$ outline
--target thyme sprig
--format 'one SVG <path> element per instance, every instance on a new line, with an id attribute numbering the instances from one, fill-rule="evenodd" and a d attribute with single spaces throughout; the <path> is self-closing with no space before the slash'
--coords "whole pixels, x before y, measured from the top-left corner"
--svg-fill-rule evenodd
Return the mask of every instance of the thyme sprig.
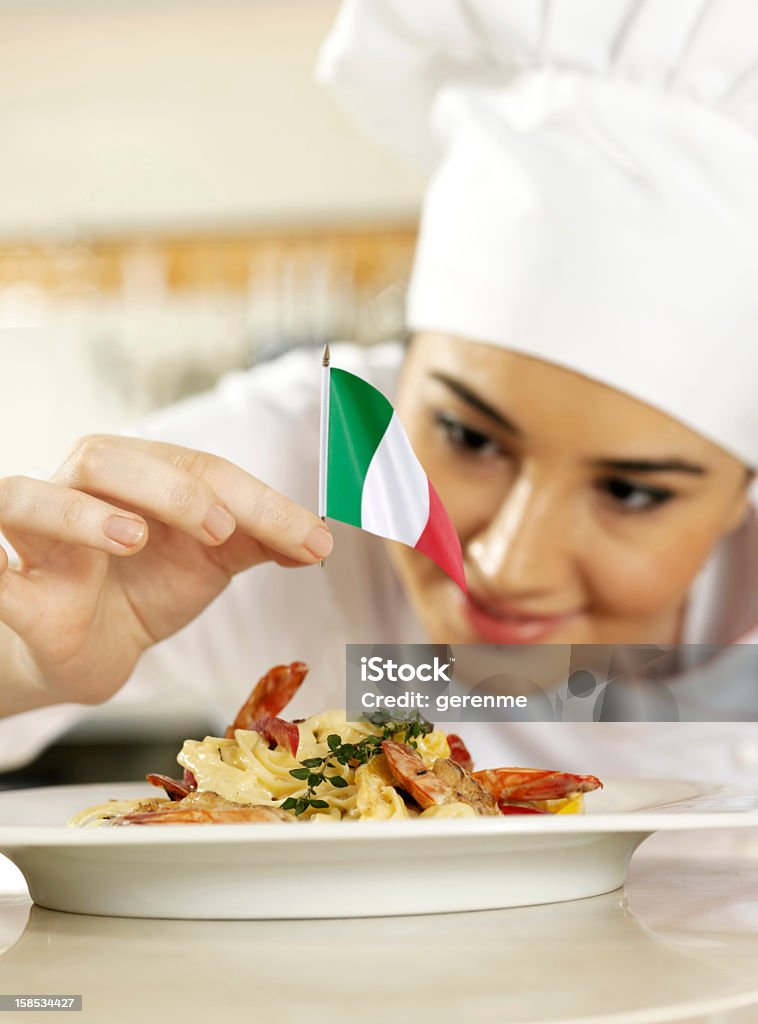
<path id="1" fill-rule="evenodd" d="M 381 733 L 370 734 L 357 743 L 344 743 L 338 734 L 331 734 L 326 738 L 330 753 L 323 757 L 308 758 L 300 762 L 301 767 L 290 770 L 289 774 L 294 778 L 306 782 L 306 792 L 299 797 L 289 797 L 281 804 L 282 810 L 292 810 L 297 817 L 309 808 L 326 809 L 329 802 L 316 796 L 316 791 L 326 782 L 337 788 L 346 788 L 349 782 L 339 772 L 339 766 L 357 767 L 382 753 L 382 743 L 388 739 L 397 739 L 402 734 L 401 741 L 417 750 L 419 738 L 432 730 L 433 726 L 416 711 L 411 712 L 406 718 L 390 716 L 386 709 L 362 716 L 370 723 L 381 728 Z M 333 772 L 327 776 L 327 770 Z"/>

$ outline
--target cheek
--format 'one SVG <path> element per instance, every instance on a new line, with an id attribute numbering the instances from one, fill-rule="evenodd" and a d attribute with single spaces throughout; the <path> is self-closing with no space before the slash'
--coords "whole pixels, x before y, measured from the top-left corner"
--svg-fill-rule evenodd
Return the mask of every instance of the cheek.
<path id="1" fill-rule="evenodd" d="M 674 608 L 683 600 L 718 536 L 716 531 L 696 522 L 688 525 L 678 521 L 647 531 L 641 526 L 624 538 L 600 536 L 583 561 L 582 568 L 587 589 L 593 596 L 595 604 L 604 610 L 636 616 L 661 612 Z"/>

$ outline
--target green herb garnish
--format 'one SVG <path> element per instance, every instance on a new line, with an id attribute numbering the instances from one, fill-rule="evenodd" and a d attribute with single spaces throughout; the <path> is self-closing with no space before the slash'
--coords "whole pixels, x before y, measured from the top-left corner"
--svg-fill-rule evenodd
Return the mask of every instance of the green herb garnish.
<path id="1" fill-rule="evenodd" d="M 308 783 L 305 794 L 299 797 L 288 797 L 280 806 L 285 810 L 292 810 L 297 817 L 309 808 L 323 809 L 328 807 L 328 802 L 315 796 L 316 790 L 326 782 L 337 788 L 345 788 L 349 782 L 339 773 L 338 765 L 355 767 L 364 764 L 381 753 L 381 745 L 384 740 L 397 738 L 399 734 L 403 734 L 401 742 L 417 750 L 419 737 L 432 731 L 433 726 L 415 710 L 406 718 L 392 718 L 386 710 L 364 715 L 365 720 L 382 729 L 381 734 L 373 734 L 354 744 L 344 743 L 338 734 L 330 734 L 327 738 L 329 754 L 324 757 L 307 758 L 300 763 L 302 767 L 290 770 L 289 774 L 294 778 Z M 328 768 L 334 773 L 325 775 Z"/>

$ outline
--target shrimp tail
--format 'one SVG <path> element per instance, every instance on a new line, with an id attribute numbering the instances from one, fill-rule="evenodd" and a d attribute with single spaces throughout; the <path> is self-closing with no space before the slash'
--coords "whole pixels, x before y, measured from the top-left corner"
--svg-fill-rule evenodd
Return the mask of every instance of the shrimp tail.
<path id="1" fill-rule="evenodd" d="M 234 721 L 226 731 L 225 738 L 232 738 L 236 729 L 254 730 L 256 722 L 265 717 L 276 718 L 294 696 L 307 675 L 308 667 L 304 662 L 294 662 L 288 665 L 278 665 L 269 670 L 258 682 L 247 700 L 240 709 Z"/>
<path id="2" fill-rule="evenodd" d="M 149 783 L 163 789 L 172 802 L 181 800 L 189 794 L 194 787 L 191 787 L 186 780 L 180 781 L 159 773 L 149 773 L 145 777 Z"/>

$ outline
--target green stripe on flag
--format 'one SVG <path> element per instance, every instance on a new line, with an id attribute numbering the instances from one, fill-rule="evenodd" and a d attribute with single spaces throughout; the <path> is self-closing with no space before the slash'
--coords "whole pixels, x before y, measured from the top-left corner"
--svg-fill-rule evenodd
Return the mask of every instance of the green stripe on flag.
<path id="1" fill-rule="evenodd" d="M 332 368 L 330 372 L 327 491 L 327 516 L 361 527 L 361 501 L 364 482 L 369 466 L 393 415 L 393 407 L 382 394 L 362 379 L 346 371 Z"/>

